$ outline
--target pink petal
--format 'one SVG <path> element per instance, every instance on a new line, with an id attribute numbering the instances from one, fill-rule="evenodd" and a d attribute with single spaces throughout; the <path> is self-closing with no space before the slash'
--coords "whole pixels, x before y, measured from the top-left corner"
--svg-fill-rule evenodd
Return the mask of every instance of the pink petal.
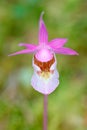
<path id="1" fill-rule="evenodd" d="M 42 45 L 47 44 L 48 40 L 48 35 L 45 24 L 44 25 L 43 17 L 42 19 L 44 12 L 42 12 L 40 17 L 39 28 L 39 44 Z"/>
<path id="2" fill-rule="evenodd" d="M 32 53 L 36 50 L 34 49 L 29 50 L 31 49 L 26 49 L 19 51 L 9 55 L 7 56 L 13 56 L 21 54 L 23 54 Z"/>
<path id="3" fill-rule="evenodd" d="M 59 48 L 63 46 L 67 41 L 67 39 L 65 38 L 58 38 L 54 39 L 49 42 L 49 46 L 53 48 Z"/>
<path id="4" fill-rule="evenodd" d="M 42 62 L 46 62 L 52 59 L 53 58 L 53 54 L 50 50 L 46 49 L 40 49 L 35 55 L 38 60 Z"/>
<path id="5" fill-rule="evenodd" d="M 56 48 L 58 49 L 52 48 L 55 53 L 66 55 L 79 55 L 77 52 L 72 49 L 63 47 L 59 48 Z"/>
<path id="6" fill-rule="evenodd" d="M 37 46 L 33 44 L 20 43 L 19 46 L 23 46 L 30 49 L 36 49 Z"/>

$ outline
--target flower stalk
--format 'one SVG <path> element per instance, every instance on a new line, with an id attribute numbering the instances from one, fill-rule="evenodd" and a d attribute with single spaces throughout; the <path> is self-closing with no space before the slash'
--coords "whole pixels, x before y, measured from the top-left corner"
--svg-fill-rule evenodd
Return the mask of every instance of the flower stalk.
<path id="1" fill-rule="evenodd" d="M 48 113 L 47 109 L 48 103 L 48 95 L 44 95 L 44 107 L 43 120 L 43 130 L 47 130 L 47 123 Z"/>

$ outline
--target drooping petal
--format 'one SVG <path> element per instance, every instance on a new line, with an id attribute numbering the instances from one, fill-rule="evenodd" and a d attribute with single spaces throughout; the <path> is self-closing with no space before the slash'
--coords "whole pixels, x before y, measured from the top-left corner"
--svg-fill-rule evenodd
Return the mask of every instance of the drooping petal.
<path id="1" fill-rule="evenodd" d="M 44 12 L 42 12 L 40 17 L 39 28 L 39 44 L 42 45 L 47 44 L 48 40 L 48 35 L 45 24 L 44 25 L 43 16 Z"/>
<path id="2" fill-rule="evenodd" d="M 36 49 L 37 47 L 37 46 L 33 44 L 21 43 L 20 42 L 19 46 L 23 46 L 30 49 Z"/>
<path id="3" fill-rule="evenodd" d="M 7 56 L 13 56 L 21 54 L 33 53 L 35 50 L 36 49 L 25 49 L 20 51 L 19 51 L 9 55 Z"/>
<path id="4" fill-rule="evenodd" d="M 59 48 L 56 48 L 58 49 L 52 48 L 55 53 L 66 55 L 79 55 L 75 50 L 68 48 L 63 47 Z"/>
<path id="5" fill-rule="evenodd" d="M 49 42 L 49 46 L 53 48 L 59 48 L 63 46 L 67 41 L 67 39 L 65 38 L 58 38 L 54 39 Z"/>

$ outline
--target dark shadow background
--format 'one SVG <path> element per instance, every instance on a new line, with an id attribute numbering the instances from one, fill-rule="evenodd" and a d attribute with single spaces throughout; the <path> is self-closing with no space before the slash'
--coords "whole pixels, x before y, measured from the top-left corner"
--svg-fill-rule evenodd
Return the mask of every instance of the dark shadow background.
<path id="1" fill-rule="evenodd" d="M 19 50 L 23 49 L 23 47 L 18 47 L 18 43 L 24 42 L 25 43 L 38 43 L 38 25 L 40 14 L 43 10 L 45 12 L 44 19 L 46 25 L 48 30 L 49 36 L 49 40 L 59 37 L 68 38 L 68 42 L 65 46 L 76 50 L 79 54 L 79 56 L 71 56 L 57 55 L 57 59 L 58 63 L 57 68 L 60 74 L 60 84 L 58 88 L 49 96 L 48 111 L 49 116 L 48 119 L 48 130 L 87 130 L 87 1 L 85 0 L 25 0 L 0 0 L 0 130 L 42 130 L 43 114 L 43 95 L 35 91 L 30 84 L 32 73 L 33 75 L 32 60 L 32 55 L 24 54 L 26 55 L 20 55 L 12 57 L 8 57 L 8 54 L 12 53 Z"/>

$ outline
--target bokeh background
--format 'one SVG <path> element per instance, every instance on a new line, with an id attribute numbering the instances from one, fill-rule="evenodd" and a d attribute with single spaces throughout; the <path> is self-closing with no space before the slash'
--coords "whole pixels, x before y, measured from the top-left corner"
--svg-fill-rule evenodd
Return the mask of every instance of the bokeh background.
<path id="1" fill-rule="evenodd" d="M 0 130 L 42 130 L 43 122 L 43 95 L 35 91 L 30 84 L 31 78 L 33 73 L 32 62 L 32 55 L 24 54 L 26 55 L 20 55 L 12 57 L 8 57 L 8 54 L 23 49 L 23 47 L 18 47 L 18 43 L 38 43 L 38 25 L 40 14 L 43 10 L 45 12 L 44 19 L 46 25 L 48 30 L 49 36 L 49 40 L 59 37 L 64 38 L 68 38 L 68 42 L 65 46 L 76 50 L 79 54 L 79 56 L 71 56 L 57 55 L 57 62 L 58 60 L 57 68 L 60 74 L 60 84 L 58 88 L 53 93 L 49 95 L 48 108 L 48 130 L 87 130 L 87 1 L 85 0 L 0 0 Z"/>

